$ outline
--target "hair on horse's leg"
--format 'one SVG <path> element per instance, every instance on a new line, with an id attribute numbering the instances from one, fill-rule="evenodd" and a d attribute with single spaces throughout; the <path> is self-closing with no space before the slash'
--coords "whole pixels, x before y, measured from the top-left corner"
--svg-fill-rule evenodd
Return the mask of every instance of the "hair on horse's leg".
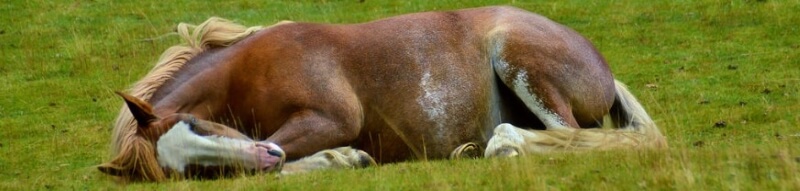
<path id="1" fill-rule="evenodd" d="M 319 170 L 330 169 L 364 168 L 371 166 L 376 166 L 377 164 L 373 158 L 367 153 L 361 150 L 355 149 L 351 147 L 339 147 L 339 148 L 324 150 L 292 162 L 286 163 L 281 171 L 283 175 L 302 173 Z"/>

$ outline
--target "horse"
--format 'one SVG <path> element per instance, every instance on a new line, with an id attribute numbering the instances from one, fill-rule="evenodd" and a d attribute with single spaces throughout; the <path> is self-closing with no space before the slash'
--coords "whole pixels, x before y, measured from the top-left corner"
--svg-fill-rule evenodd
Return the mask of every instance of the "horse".
<path id="1" fill-rule="evenodd" d="M 117 118 L 112 137 L 112 159 L 98 166 L 101 172 L 129 180 L 162 181 L 174 176 L 190 176 L 208 170 L 275 172 L 287 174 L 330 168 L 357 168 L 401 161 L 473 157 L 506 157 L 549 152 L 611 149 L 667 148 L 666 140 L 654 122 L 624 84 L 614 79 L 604 58 L 587 39 L 572 29 L 537 14 L 511 6 L 494 6 L 448 11 L 413 13 L 357 24 L 326 24 L 285 21 L 269 26 L 246 27 L 215 16 L 199 25 L 179 24 L 176 30 L 186 43 L 168 48 L 151 71 L 126 92 L 117 92 L 125 102 Z M 609 119 L 614 128 L 602 128 Z"/>

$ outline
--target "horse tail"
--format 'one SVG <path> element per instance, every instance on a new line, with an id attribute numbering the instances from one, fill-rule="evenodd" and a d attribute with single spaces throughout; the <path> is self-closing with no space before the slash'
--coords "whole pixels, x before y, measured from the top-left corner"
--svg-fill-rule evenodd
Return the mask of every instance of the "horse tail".
<path id="1" fill-rule="evenodd" d="M 645 110 L 641 104 L 622 82 L 615 80 L 615 91 L 616 98 L 609 114 L 615 127 L 618 128 L 615 130 L 630 135 L 623 138 L 624 139 L 630 139 L 630 142 L 634 143 L 632 146 L 648 148 L 667 148 L 668 146 L 666 139 L 662 134 L 657 126 Z"/>
<path id="2" fill-rule="evenodd" d="M 616 129 L 599 128 L 591 129 L 561 128 L 554 128 L 546 130 L 533 130 L 523 129 L 506 123 L 498 125 L 494 131 L 494 136 L 489 140 L 485 153 L 486 157 L 499 156 L 512 156 L 530 153 L 543 153 L 555 151 L 607 150 L 612 149 L 661 149 L 669 147 L 666 140 L 657 126 L 634 96 L 630 92 L 624 84 L 615 79 L 615 90 L 616 98 L 609 114 Z"/>

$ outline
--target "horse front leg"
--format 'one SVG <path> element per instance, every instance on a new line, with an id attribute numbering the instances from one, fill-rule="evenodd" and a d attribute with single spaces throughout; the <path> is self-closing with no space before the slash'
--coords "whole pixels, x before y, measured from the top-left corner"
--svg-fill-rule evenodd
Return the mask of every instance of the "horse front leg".
<path id="1" fill-rule="evenodd" d="M 316 109 L 306 109 L 292 113 L 289 118 L 276 132 L 266 139 L 266 141 L 274 143 L 280 146 L 287 155 L 287 159 L 291 160 L 296 159 L 313 154 L 319 151 L 348 145 L 357 138 L 360 130 L 360 123 L 344 115 L 336 115 Z"/>
<path id="2" fill-rule="evenodd" d="M 338 148 L 325 150 L 317 152 L 313 155 L 302 158 L 284 165 L 280 173 L 284 175 L 302 173 L 319 170 L 330 169 L 338 169 L 361 168 L 372 166 L 376 166 L 377 164 L 371 156 L 365 152 L 351 147 L 340 147 Z"/>
<path id="3" fill-rule="evenodd" d="M 328 114 L 319 110 L 311 109 L 306 109 L 292 114 L 290 118 L 278 130 L 264 141 L 274 143 L 280 146 L 290 160 L 299 159 L 299 160 L 288 163 L 283 167 L 282 174 L 290 174 L 323 169 L 354 168 L 371 166 L 376 164 L 374 159 L 366 152 L 348 147 L 343 147 L 354 141 L 358 136 L 361 127 L 360 118 L 357 114 L 349 115 L 342 115 L 348 113 L 347 110 L 336 112 L 338 114 Z"/>

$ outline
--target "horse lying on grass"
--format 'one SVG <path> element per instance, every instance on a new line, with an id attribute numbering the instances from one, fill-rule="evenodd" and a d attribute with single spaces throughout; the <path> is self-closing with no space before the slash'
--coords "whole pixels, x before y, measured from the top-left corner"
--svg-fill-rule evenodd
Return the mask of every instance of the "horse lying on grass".
<path id="1" fill-rule="evenodd" d="M 178 24 L 177 32 L 187 43 L 165 50 L 154 68 L 127 93 L 118 93 L 126 102 L 119 115 L 113 134 L 113 159 L 97 167 L 100 171 L 129 180 L 160 181 L 173 176 L 196 176 L 241 171 L 276 171 L 294 173 L 324 168 L 349 168 L 416 159 L 426 160 L 481 155 L 486 157 L 519 155 L 562 150 L 589 150 L 619 148 L 665 148 L 666 140 L 640 104 L 621 83 L 614 79 L 605 60 L 586 39 L 574 31 L 539 15 L 511 7 L 486 7 L 453 11 L 409 14 L 361 24 L 339 25 L 284 22 L 268 27 L 246 27 L 218 18 L 212 18 L 199 25 Z M 600 128 L 606 115 L 615 125 L 615 129 Z"/>

